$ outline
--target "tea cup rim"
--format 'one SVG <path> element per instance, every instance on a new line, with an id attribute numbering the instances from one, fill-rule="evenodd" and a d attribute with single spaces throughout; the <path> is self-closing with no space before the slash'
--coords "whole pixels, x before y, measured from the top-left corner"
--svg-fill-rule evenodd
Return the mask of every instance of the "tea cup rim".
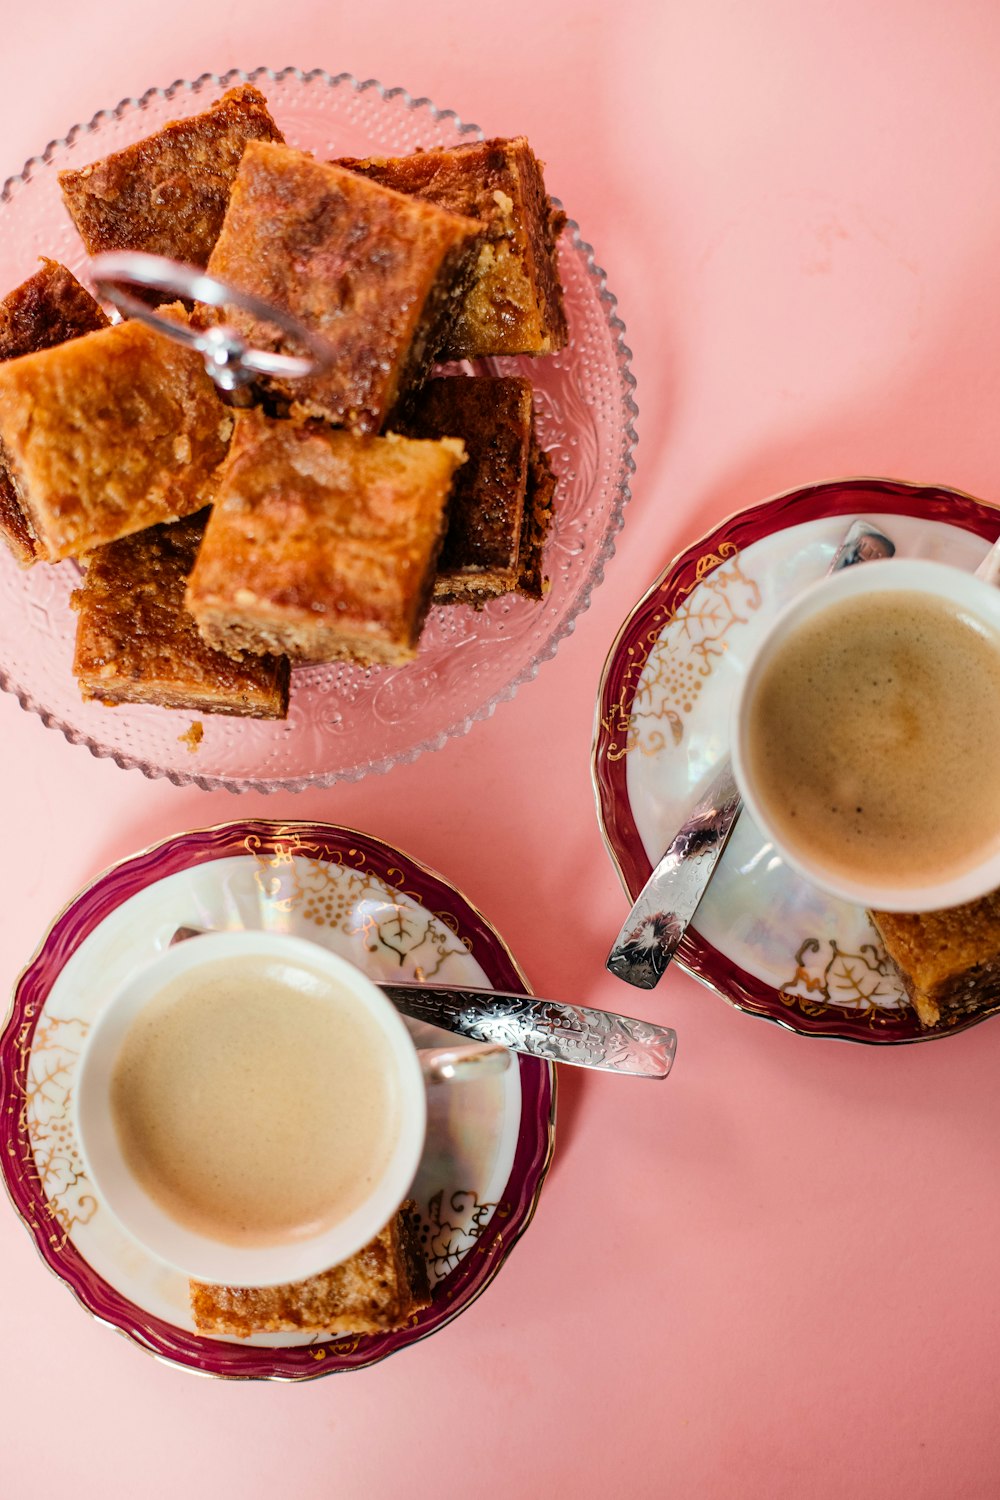
<path id="1" fill-rule="evenodd" d="M 195 1281 L 237 1287 L 269 1287 L 308 1279 L 348 1259 L 376 1236 L 405 1200 L 423 1154 L 427 1121 L 426 1087 L 415 1044 L 400 1014 L 375 982 L 347 959 L 320 944 L 293 934 L 245 930 L 204 933 L 161 951 L 133 973 L 109 996 L 82 1047 L 72 1109 L 84 1169 L 100 1200 L 130 1240 L 165 1265 Z M 351 995 L 378 1024 L 393 1071 L 400 1126 L 388 1163 L 361 1204 L 340 1221 L 313 1236 L 265 1246 L 234 1246 L 187 1229 L 156 1204 L 125 1164 L 112 1121 L 108 1091 L 114 1063 L 130 1024 L 174 978 L 227 958 L 254 956 L 275 957 L 334 981 Z"/>
<path id="2" fill-rule="evenodd" d="M 873 910 L 913 913 L 950 908 L 977 899 L 1000 887 L 1000 849 L 948 879 L 921 885 L 849 879 L 787 846 L 766 810 L 749 769 L 747 749 L 748 709 L 754 689 L 777 647 L 789 633 L 826 608 L 844 600 L 880 594 L 907 592 L 923 594 L 963 609 L 993 630 L 1000 650 L 1000 589 L 961 569 L 935 560 L 897 557 L 870 561 L 817 580 L 785 605 L 759 637 L 739 685 L 732 709 L 731 756 L 735 778 L 745 805 L 782 860 L 800 876 L 832 896 Z"/>

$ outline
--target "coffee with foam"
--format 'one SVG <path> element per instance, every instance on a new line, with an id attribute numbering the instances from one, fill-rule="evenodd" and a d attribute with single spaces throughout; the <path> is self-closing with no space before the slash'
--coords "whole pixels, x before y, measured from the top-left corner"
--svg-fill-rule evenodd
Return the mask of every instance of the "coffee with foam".
<path id="1" fill-rule="evenodd" d="M 787 851 L 841 879 L 918 888 L 938 884 L 982 863 L 1000 850 L 1000 635 L 953 603 L 933 595 L 903 590 L 847 597 L 812 616 L 775 645 L 747 702 L 746 764 L 763 812 Z"/>
<path id="2" fill-rule="evenodd" d="M 369 1195 L 386 1168 L 400 1133 L 400 1109 L 380 1027 L 332 977 L 276 958 L 251 955 L 214 962 L 175 977 L 130 1024 L 113 1069 L 110 1098 L 113 1121 L 125 1163 L 153 1200 L 178 1223 L 203 1236 L 230 1245 L 267 1246 L 308 1238 L 347 1218 Z"/>

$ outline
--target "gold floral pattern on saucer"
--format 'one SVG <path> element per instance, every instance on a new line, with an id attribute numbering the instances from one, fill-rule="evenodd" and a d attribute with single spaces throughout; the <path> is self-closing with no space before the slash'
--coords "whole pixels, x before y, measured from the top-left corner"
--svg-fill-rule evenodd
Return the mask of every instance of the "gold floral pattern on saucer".
<path id="1" fill-rule="evenodd" d="M 250 821 L 180 835 L 118 864 L 78 895 L 57 918 L 18 983 L 0 1046 L 0 1159 L 11 1198 L 48 1266 L 69 1285 L 85 1308 L 144 1348 L 180 1366 L 231 1378 L 301 1379 L 369 1364 L 432 1333 L 465 1308 L 492 1280 L 532 1216 L 553 1151 L 554 1073 L 551 1065 L 524 1056 L 502 1075 L 435 1089 L 429 1094 L 427 1144 L 411 1193 L 423 1222 L 433 1303 L 402 1331 L 353 1339 L 320 1339 L 299 1335 L 256 1335 L 238 1344 L 197 1334 L 191 1318 L 187 1281 L 128 1240 L 83 1173 L 72 1114 L 74 1080 L 84 1036 L 103 1001 L 138 965 L 164 949 L 181 926 L 213 930 L 240 927 L 292 932 L 329 946 L 378 979 L 431 977 L 515 991 L 527 991 L 513 958 L 486 919 L 446 880 L 391 846 L 356 831 L 321 824 Z M 439 1045 L 449 1034 L 407 1021 L 419 1045 Z"/>
<path id="2" fill-rule="evenodd" d="M 824 574 L 852 518 L 866 518 L 893 540 L 899 556 L 938 559 L 973 573 L 1000 531 L 1000 509 L 953 490 L 878 479 L 846 479 L 787 492 L 730 518 L 675 559 L 627 617 L 610 651 L 599 688 L 592 766 L 601 829 L 630 901 L 635 899 L 668 843 L 703 794 L 729 750 L 731 709 L 757 634 L 792 596 Z M 873 1042 L 927 1041 L 983 1019 L 982 1013 L 951 1025 L 922 1028 L 864 910 L 830 898 L 790 871 L 744 810 L 674 960 L 739 1008 L 806 1034 Z"/>

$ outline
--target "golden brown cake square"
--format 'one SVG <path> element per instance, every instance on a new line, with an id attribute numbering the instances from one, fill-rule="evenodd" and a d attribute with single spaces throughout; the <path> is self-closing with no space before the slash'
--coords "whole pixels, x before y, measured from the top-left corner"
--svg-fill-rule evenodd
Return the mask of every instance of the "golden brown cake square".
<path id="1" fill-rule="evenodd" d="M 43 258 L 42 268 L 0 301 L 0 361 L 6 361 L 55 346 L 75 337 L 108 326 L 108 320 L 100 306 L 68 270 L 58 262 Z M 19 563 L 26 566 L 45 556 L 45 550 L 34 535 L 28 518 L 21 504 L 0 444 L 0 533 Z"/>
<path id="2" fill-rule="evenodd" d="M 903 981 L 907 993 L 923 1026 L 933 1026 L 992 1009 L 1000 1004 L 1000 890 L 978 900 L 946 910 L 912 914 L 871 911 L 869 915 Z"/>
<path id="3" fill-rule="evenodd" d="M 226 452 L 232 428 L 232 413 L 220 403 L 200 356 L 137 322 L 127 322 L 89 333 L 60 345 L 0 365 L 0 434 L 19 500 L 48 560 L 80 556 L 121 536 L 195 512 L 211 499 L 215 473 Z"/>
<path id="4" fill-rule="evenodd" d="M 468 460 L 456 476 L 449 511 L 449 522 L 434 588 L 434 602 L 482 605 L 493 597 L 514 591 L 540 601 L 547 586 L 543 570 L 543 550 L 548 532 L 556 483 L 548 460 L 535 439 L 531 383 L 518 377 L 442 377 L 431 381 L 406 405 L 401 428 L 409 436 L 431 438 L 450 436 L 462 438 Z"/>
<path id="5" fill-rule="evenodd" d="M 85 699 L 96 699 L 106 704 L 143 703 L 202 712 L 261 718 L 284 718 L 287 714 L 290 672 L 287 659 L 247 654 L 236 660 L 209 646 L 201 637 L 194 620 L 184 606 L 184 591 L 203 535 L 207 511 L 171 524 L 157 526 L 111 543 L 90 554 L 83 583 L 72 599 L 79 613 L 73 669 Z"/>
<path id="6" fill-rule="evenodd" d="M 480 604 L 495 596 L 513 591 L 518 586 L 533 426 L 532 389 L 529 382 L 518 377 L 442 377 L 428 382 L 407 407 L 401 429 L 410 436 L 435 439 L 448 436 L 462 439 L 468 459 L 455 478 L 448 515 L 448 527 L 438 564 L 433 596 L 436 602 Z"/>
<path id="7" fill-rule="evenodd" d="M 430 600 L 452 477 L 464 457 L 461 443 L 413 441 L 397 436 L 363 438 L 318 424 L 271 420 L 256 409 L 239 413 L 231 452 L 221 474 L 217 497 L 188 589 L 187 603 L 207 641 L 227 651 L 259 650 L 317 662 L 345 658 L 366 663 L 398 663 L 414 657 Z"/>
<path id="8" fill-rule="evenodd" d="M 328 368 L 304 379 L 262 381 L 263 388 L 292 403 L 295 414 L 319 417 L 367 434 L 379 431 L 401 392 L 421 379 L 464 290 L 471 267 L 470 247 L 479 239 L 480 225 L 284 146 L 257 142 L 248 145 L 234 184 L 224 225 L 209 264 L 209 272 L 295 316 L 329 345 L 333 359 Z M 232 307 L 199 310 L 199 319 L 232 324 L 253 344 L 298 353 L 274 327 Z"/>
<path id="9" fill-rule="evenodd" d="M 552 204 L 544 185 L 542 167 L 523 136 L 418 152 L 403 158 L 342 159 L 339 163 L 385 186 L 414 195 L 457 214 L 479 220 L 484 230 L 473 278 L 450 332 L 440 345 L 440 357 L 450 359 L 507 354 L 545 354 L 564 348 L 568 337 L 556 247 L 566 216 Z"/>
<path id="10" fill-rule="evenodd" d="M 412 1203 L 406 1203 L 371 1243 L 341 1265 L 305 1281 L 261 1289 L 214 1286 L 192 1281 L 189 1288 L 195 1326 L 203 1333 L 242 1338 L 261 1332 L 308 1332 L 334 1335 L 383 1333 L 407 1327 L 431 1301 L 427 1272 L 419 1237 L 419 1226 Z"/>
<path id="11" fill-rule="evenodd" d="M 109 321 L 102 308 L 65 266 L 56 261 L 42 257 L 42 268 L 0 301 L 0 360 L 4 361 L 55 346 L 86 333 L 109 326 Z"/>
<path id="12" fill-rule="evenodd" d="M 90 255 L 113 250 L 134 250 L 161 255 L 203 268 L 219 235 L 232 183 L 248 140 L 284 140 L 269 113 L 264 97 L 252 86 L 244 83 L 228 91 L 204 113 L 168 123 L 154 135 L 83 168 L 62 171 L 58 176 L 64 200 Z M 150 293 L 149 301 L 163 301 L 163 294 Z"/>

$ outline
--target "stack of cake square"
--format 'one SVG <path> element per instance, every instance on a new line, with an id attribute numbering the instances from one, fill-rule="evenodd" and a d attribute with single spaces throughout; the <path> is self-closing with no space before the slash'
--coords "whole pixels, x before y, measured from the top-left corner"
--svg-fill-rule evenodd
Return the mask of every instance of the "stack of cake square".
<path id="1" fill-rule="evenodd" d="M 514 591 L 539 600 L 545 588 L 541 556 L 556 482 L 535 437 L 531 387 L 526 380 L 471 376 L 426 379 L 434 360 L 553 352 L 568 340 L 554 246 L 563 221 L 545 193 L 540 167 L 524 140 L 484 142 L 397 159 L 320 161 L 287 145 L 256 88 L 243 84 L 205 111 L 95 164 L 60 175 L 64 199 L 89 251 L 136 248 L 197 266 L 293 316 L 326 346 L 329 360 L 304 379 L 261 378 L 248 411 L 224 405 L 196 353 L 135 320 L 114 325 L 67 270 L 52 261 L 0 304 L 0 533 L 23 567 L 75 557 L 84 565 L 74 668 L 86 698 L 266 717 L 287 713 L 290 662 L 344 660 L 392 666 L 413 658 L 431 601 L 474 604 Z M 160 314 L 201 327 L 224 321 L 256 346 L 300 353 L 280 329 L 235 307 L 172 306 Z"/>

